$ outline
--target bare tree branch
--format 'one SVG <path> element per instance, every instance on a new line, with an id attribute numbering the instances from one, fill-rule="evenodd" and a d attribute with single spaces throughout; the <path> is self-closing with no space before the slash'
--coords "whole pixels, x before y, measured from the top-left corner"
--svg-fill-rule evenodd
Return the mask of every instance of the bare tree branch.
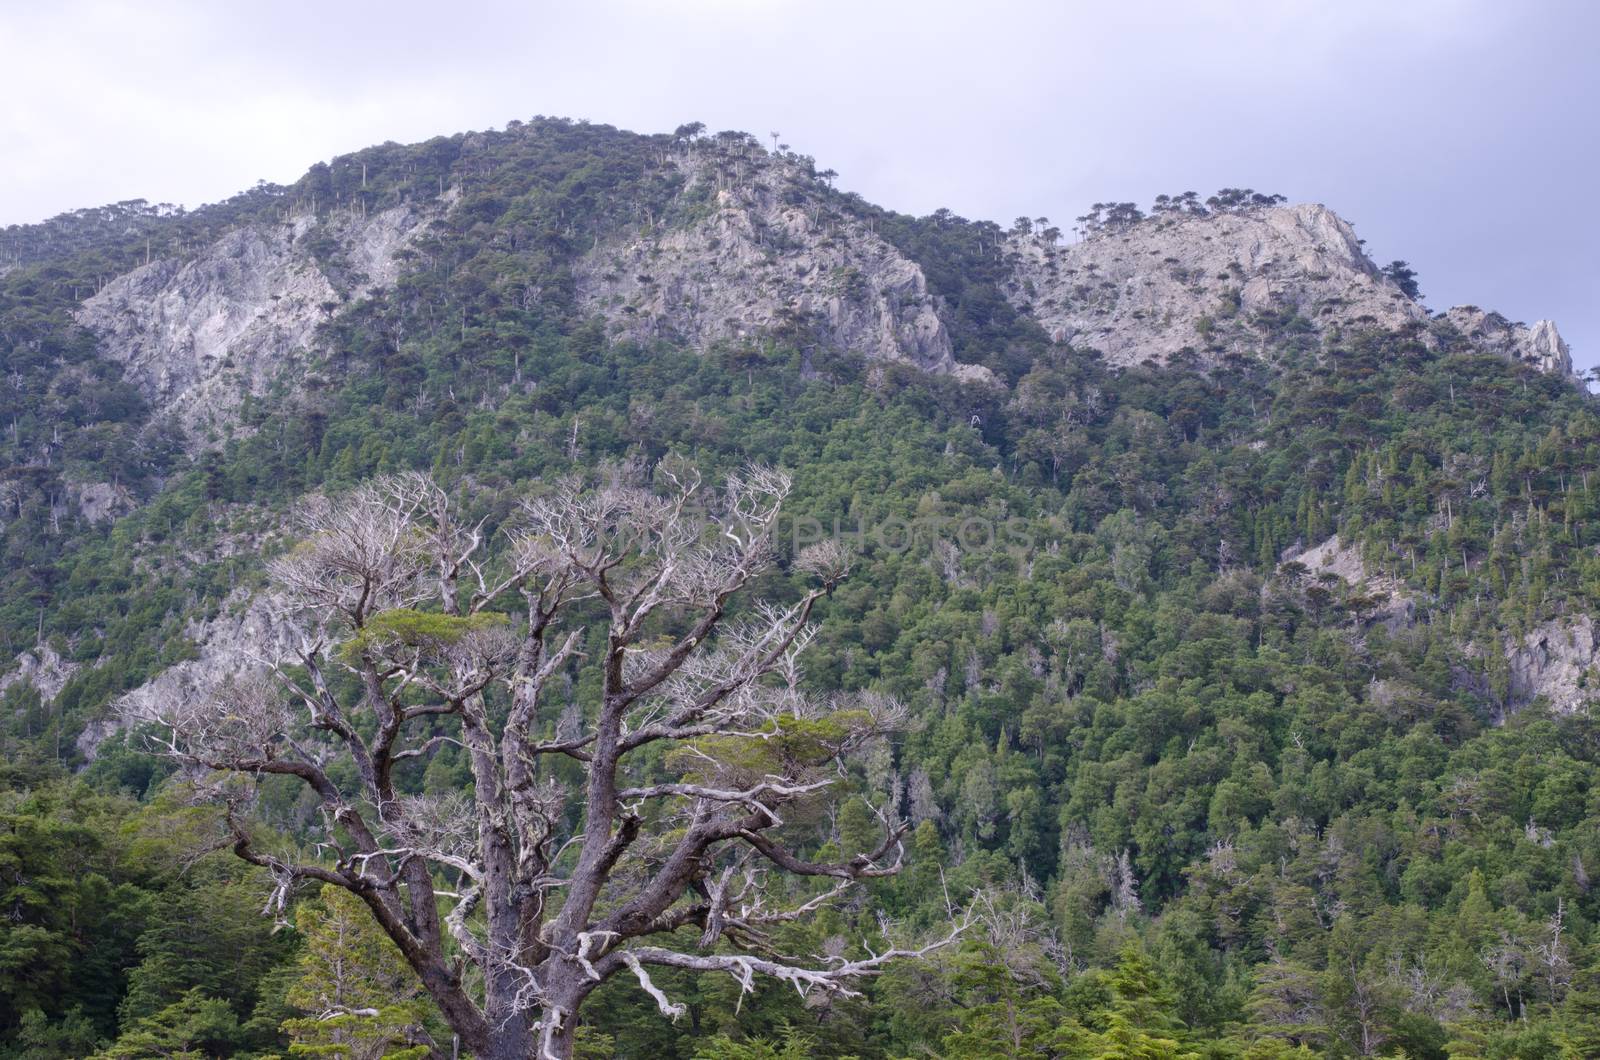
<path id="1" fill-rule="evenodd" d="M 898 872 L 906 825 L 881 807 L 882 840 L 874 850 L 837 863 L 806 856 L 827 838 L 790 807 L 821 801 L 849 777 L 852 752 L 902 725 L 904 709 L 883 695 L 824 697 L 807 690 L 800 659 L 816 634 L 815 607 L 848 570 L 848 557 L 833 544 L 810 548 L 793 567 L 821 583 L 787 604 L 735 599 L 772 564 L 773 531 L 791 480 L 775 469 L 747 468 L 710 495 L 694 470 L 661 465 L 652 490 L 625 469 L 561 481 L 520 505 L 511 524 L 494 538 L 426 475 L 397 475 L 303 506 L 303 544 L 270 565 L 272 598 L 299 631 L 299 649 L 177 702 L 127 701 L 128 720 L 149 724 L 157 748 L 200 771 L 234 776 L 233 787 L 216 786 L 235 853 L 273 876 L 277 911 L 302 881 L 334 884 L 358 896 L 414 969 L 467 1049 L 482 1057 L 569 1056 L 583 1000 L 609 976 L 628 970 L 667 1017 L 683 1011 L 649 978 L 648 965 L 730 973 L 748 991 L 757 974 L 840 995 L 891 960 L 920 956 L 948 943 L 968 925 L 961 917 L 948 937 L 920 947 L 888 946 L 863 958 L 790 958 L 774 951 L 764 929 L 808 916 L 866 880 Z M 298 777 L 329 822 L 320 857 L 307 860 L 262 851 L 247 827 L 250 785 L 263 774 Z M 404 788 L 400 766 L 449 746 L 461 747 L 472 777 L 471 795 L 425 796 Z M 784 876 L 832 879 L 825 889 L 793 898 Z M 680 952 L 665 940 L 686 927 L 699 929 L 699 952 Z M 583 764 L 581 786 L 554 765 L 564 758 Z M 634 751 L 666 742 L 666 756 Z M 331 778 L 354 776 L 347 792 Z"/>

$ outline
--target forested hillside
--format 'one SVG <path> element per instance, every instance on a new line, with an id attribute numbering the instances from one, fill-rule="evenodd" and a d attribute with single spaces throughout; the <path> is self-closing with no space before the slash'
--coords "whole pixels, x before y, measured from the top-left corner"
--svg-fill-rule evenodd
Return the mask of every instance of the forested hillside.
<path id="1" fill-rule="evenodd" d="M 808 157 L 692 126 L 658 137 L 543 118 L 496 131 L 372 148 L 196 212 L 125 204 L 0 233 L 0 519 L 3 523 L 0 896 L 0 1053 L 20 1057 L 451 1056 L 454 1031 L 417 974 L 348 889 L 275 875 L 236 856 L 231 814 L 305 863 L 332 864 L 338 832 L 296 778 L 267 771 L 244 786 L 160 754 L 155 711 L 272 651 L 270 561 L 296 555 L 308 503 L 406 472 L 429 474 L 486 541 L 510 541 L 528 507 L 575 474 L 664 490 L 668 470 L 691 466 L 710 484 L 764 465 L 792 476 L 768 567 L 730 607 L 739 621 L 816 596 L 798 689 L 822 699 L 892 698 L 904 717 L 841 751 L 825 797 L 794 803 L 784 827 L 809 863 L 850 863 L 903 822 L 903 870 L 871 876 L 769 932 L 773 951 L 860 959 L 886 919 L 896 937 L 927 939 L 968 918 L 958 941 L 854 982 L 855 997 L 682 966 L 652 973 L 676 1019 L 626 970 L 597 987 L 576 1024 L 576 1055 L 598 1057 L 1596 1057 L 1600 1040 L 1600 735 L 1592 716 L 1600 652 L 1600 415 L 1547 339 L 1485 314 L 1424 310 L 1408 273 L 1352 258 L 1284 297 L 1291 272 L 1256 287 L 1185 233 L 1279 223 L 1271 195 L 1094 213 L 1086 240 L 1057 249 L 1049 224 L 901 216 L 838 190 Z M 161 377 L 106 337 L 146 288 L 181 302 L 219 240 L 250 230 L 282 274 L 329 291 L 305 343 L 284 339 L 282 291 L 236 310 L 256 361 L 219 341 L 217 361 Z M 468 734 L 444 712 L 394 774 L 395 798 L 480 799 Z M 1086 337 L 1096 328 L 1125 351 L 1157 313 L 1091 276 L 1133 258 L 1115 239 L 1164 269 L 1149 305 L 1203 308 L 1173 343 L 1109 363 Z M 552 672 L 539 740 L 557 742 L 605 707 L 604 632 Z M 813 592 L 800 552 L 828 538 L 851 551 L 850 575 Z M 447 601 L 407 604 L 421 640 L 457 637 Z M 726 956 L 742 943 L 685 920 L 674 945 Z M 206 420 L 165 415 L 178 395 L 232 388 Z M 665 752 L 649 760 L 649 784 L 693 781 L 694 763 Z M 379 244 L 369 222 L 404 207 L 417 226 Z M 763 885 L 803 903 L 823 889 L 775 875 Z M 491 725 L 504 727 L 510 703 L 486 694 Z M 663 618 L 649 636 L 667 642 L 685 630 Z M 339 658 L 369 650 L 357 629 Z M 576 791 L 584 764 L 562 761 Z"/>

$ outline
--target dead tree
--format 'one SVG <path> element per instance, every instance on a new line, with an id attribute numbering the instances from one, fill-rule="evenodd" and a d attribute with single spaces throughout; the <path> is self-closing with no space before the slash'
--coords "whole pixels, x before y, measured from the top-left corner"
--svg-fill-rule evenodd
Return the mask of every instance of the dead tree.
<path id="1" fill-rule="evenodd" d="M 812 860 L 804 849 L 818 838 L 784 816 L 827 797 L 852 749 L 898 724 L 902 708 L 884 697 L 824 698 L 803 688 L 798 658 L 814 635 L 814 604 L 846 574 L 845 555 L 833 544 L 817 545 L 794 562 L 816 585 L 792 603 L 746 602 L 730 615 L 737 594 L 772 563 L 771 538 L 790 480 L 778 471 L 750 468 L 708 499 L 696 473 L 661 470 L 664 491 L 629 483 L 616 471 L 592 482 L 569 481 L 522 505 L 511 529 L 490 543 L 431 479 L 414 475 L 383 480 L 308 510 L 304 543 L 271 566 L 272 592 L 299 624 L 301 645 L 290 655 L 187 701 L 145 707 L 138 721 L 157 723 L 164 752 L 180 758 L 218 794 L 234 852 L 273 875 L 279 907 L 303 880 L 332 884 L 356 894 L 414 969 L 465 1049 L 482 1058 L 570 1057 L 583 1001 L 609 977 L 626 972 L 672 1018 L 684 1011 L 650 979 L 653 966 L 730 974 L 748 991 L 758 975 L 778 978 L 805 992 L 852 995 L 852 983 L 892 960 L 950 942 L 962 928 L 919 948 L 884 940 L 848 954 L 809 956 L 776 952 L 767 929 L 806 916 L 864 880 L 898 871 L 905 827 L 885 799 L 878 847 L 837 863 Z M 270 774 L 296 777 L 312 790 L 326 821 L 318 856 L 267 847 L 248 817 L 253 781 Z M 431 797 L 405 791 L 396 773 L 450 741 L 465 749 L 474 782 L 471 796 Z M 546 687 L 589 666 L 599 673 L 597 702 L 551 712 Z"/>

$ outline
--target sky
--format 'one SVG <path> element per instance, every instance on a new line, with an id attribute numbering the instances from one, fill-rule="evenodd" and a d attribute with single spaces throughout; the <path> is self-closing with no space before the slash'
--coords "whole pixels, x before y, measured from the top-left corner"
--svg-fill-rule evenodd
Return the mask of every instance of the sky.
<path id="1" fill-rule="evenodd" d="M 546 114 L 656 133 L 689 121 L 781 139 L 841 174 L 837 185 L 900 212 L 924 214 L 945 206 L 968 218 L 1049 217 L 1064 229 L 1093 201 L 1149 201 L 1158 193 L 1242 186 L 1329 205 L 1355 225 L 1375 260 L 1408 259 L 1432 308 L 1475 303 L 1518 320 L 1555 319 L 1581 367 L 1600 366 L 1600 214 L 1586 203 L 1600 156 L 1600 4 L 1582 0 L 970 0 L 582 0 L 215 3 L 195 1 L 0 0 L 0 225 L 37 221 L 65 210 L 133 198 L 196 206 L 265 180 L 287 184 L 317 161 L 386 140 L 407 142 Z"/>

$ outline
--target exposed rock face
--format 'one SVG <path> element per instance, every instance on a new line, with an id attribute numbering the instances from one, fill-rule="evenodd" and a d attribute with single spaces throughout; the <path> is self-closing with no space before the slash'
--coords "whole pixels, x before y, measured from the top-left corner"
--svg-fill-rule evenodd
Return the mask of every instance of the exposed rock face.
<path id="1" fill-rule="evenodd" d="M 1546 698 L 1554 712 L 1564 714 L 1581 712 L 1600 696 L 1600 632 L 1590 616 L 1584 615 L 1574 620 L 1545 623 L 1526 636 L 1521 643 L 1507 645 L 1507 658 L 1510 665 L 1510 702 L 1515 707 L 1525 706 L 1540 697 Z"/>
<path id="2" fill-rule="evenodd" d="M 1539 320 L 1531 327 L 1513 323 L 1498 313 L 1483 311 L 1471 305 L 1448 309 L 1443 318 L 1464 336 L 1482 349 L 1537 368 L 1541 372 L 1567 377 L 1574 377 L 1570 350 L 1551 320 Z"/>
<path id="3" fill-rule="evenodd" d="M 232 231 L 187 261 L 156 261 L 117 278 L 83 303 L 78 321 L 98 335 L 105 353 L 123 364 L 128 375 L 160 410 L 176 419 L 197 443 L 204 443 L 207 430 L 231 422 L 246 394 L 262 395 L 273 380 L 303 365 L 318 328 L 350 297 L 361 297 L 394 282 L 399 272 L 398 254 L 438 212 L 402 205 L 365 219 L 347 215 L 320 223 L 306 216 L 281 225 L 246 225 Z M 338 289 L 307 246 L 312 233 L 331 235 L 350 266 L 351 275 L 344 292 Z"/>
<path id="4" fill-rule="evenodd" d="M 1515 711 L 1543 696 L 1555 713 L 1570 714 L 1587 710 L 1592 702 L 1600 701 L 1600 630 L 1591 616 L 1584 615 L 1572 620 L 1545 622 L 1518 642 L 1509 641 L 1503 646 L 1509 666 L 1509 684 L 1505 706 Z M 1286 561 L 1299 561 L 1314 576 L 1335 577 L 1379 602 L 1371 617 L 1394 629 L 1414 622 L 1415 603 L 1405 585 L 1395 578 L 1370 573 L 1356 548 L 1344 544 L 1335 536 L 1303 551 L 1286 553 Z M 1488 682 L 1476 673 L 1460 675 L 1462 685 L 1482 695 L 1491 694 Z M 1463 651 L 1469 657 L 1482 659 L 1482 647 L 1464 644 Z"/>
<path id="5" fill-rule="evenodd" d="M 1320 543 L 1290 556 L 1291 560 L 1301 563 L 1314 575 L 1331 574 L 1352 585 L 1363 583 L 1368 579 L 1368 571 L 1358 551 L 1353 546 L 1345 545 L 1336 534 Z"/>
<path id="6" fill-rule="evenodd" d="M 1394 330 L 1429 321 L 1427 309 L 1409 298 L 1371 262 L 1349 225 L 1323 205 L 1308 204 L 1153 217 L 1061 247 L 1032 236 L 1012 236 L 1008 244 L 1014 275 L 1006 293 L 1013 303 L 1034 317 L 1055 340 L 1100 351 L 1110 364 L 1125 366 L 1152 360 L 1162 364 L 1183 350 L 1191 350 L 1202 363 L 1214 363 L 1228 354 L 1259 355 L 1266 351 L 1270 318 L 1291 312 L 1305 319 L 1318 339 L 1341 330 Z M 1539 321 L 1531 329 L 1470 306 L 1451 309 L 1442 317 L 1479 348 L 1558 376 L 1573 378 L 1570 352 L 1551 321 Z"/>
<path id="7" fill-rule="evenodd" d="M 54 700 L 74 674 L 81 668 L 79 664 L 66 660 L 48 644 L 41 644 L 30 651 L 26 651 L 17 656 L 15 669 L 0 677 L 0 695 L 15 684 L 29 684 L 37 691 L 42 701 L 47 704 Z"/>
<path id="8" fill-rule="evenodd" d="M 686 179 L 683 197 L 709 196 L 709 206 L 687 223 L 596 246 L 575 267 L 579 302 L 606 317 L 615 332 L 638 339 L 669 338 L 699 347 L 717 339 L 741 339 L 767 332 L 787 332 L 878 361 L 904 362 L 934 372 L 986 379 L 987 370 L 955 362 L 949 337 L 921 268 L 859 222 L 826 209 L 815 194 L 814 178 L 786 160 L 753 154 L 731 179 L 719 169 L 720 155 L 690 151 L 673 157 Z"/>
<path id="9" fill-rule="evenodd" d="M 76 502 L 79 513 L 84 520 L 91 524 L 112 520 L 131 511 L 137 506 L 131 491 L 119 484 L 107 482 L 76 483 L 69 488 Z"/>
<path id="10" fill-rule="evenodd" d="M 1159 216 L 1065 246 L 1049 245 L 1034 237 L 1011 237 L 1009 248 L 1016 264 L 1007 297 L 1037 320 L 1055 340 L 1100 351 L 1109 363 L 1125 366 L 1151 359 L 1163 363 L 1182 350 L 1191 349 L 1204 364 L 1230 353 L 1259 355 L 1266 336 L 1251 320 L 1257 313 L 1292 311 L 1307 319 L 1318 334 L 1349 327 L 1399 328 L 1426 319 L 1427 314 L 1367 259 L 1351 227 L 1323 205 L 1297 205 L 1195 215 Z"/>
<path id="11" fill-rule="evenodd" d="M 350 294 L 358 298 L 389 287 L 400 279 L 403 263 L 400 255 L 432 221 L 459 198 L 459 188 L 452 187 L 438 202 L 425 208 L 409 205 L 394 207 L 363 218 L 347 216 L 333 222 L 333 232 L 346 256 L 356 268 L 355 285 Z"/>
<path id="12" fill-rule="evenodd" d="M 1403 582 L 1395 578 L 1369 571 L 1358 550 L 1352 545 L 1344 544 L 1337 535 L 1302 551 L 1285 553 L 1285 561 L 1302 563 L 1313 577 L 1334 577 L 1368 597 L 1375 604 L 1369 613 L 1372 620 L 1382 622 L 1392 628 L 1411 624 L 1415 614 L 1415 602 Z"/>
<path id="13" fill-rule="evenodd" d="M 77 743 L 81 752 L 91 760 L 99 744 L 123 726 L 127 720 L 148 716 L 155 705 L 183 699 L 220 684 L 225 678 L 262 671 L 265 660 L 286 656 L 293 646 L 293 631 L 275 614 L 270 599 L 237 591 L 228 598 L 215 618 L 190 623 L 185 633 L 198 647 L 198 658 L 183 661 L 165 669 L 149 681 L 118 698 L 109 717 L 88 727 Z"/>
<path id="14" fill-rule="evenodd" d="M 109 715 L 88 724 L 75 745 L 91 761 L 100 744 L 122 728 L 126 719 L 140 717 L 150 705 L 194 694 L 197 690 L 214 686 L 226 677 L 260 670 L 261 659 L 283 656 L 291 646 L 291 630 L 276 617 L 267 598 L 251 598 L 241 592 L 229 597 L 215 618 L 190 623 L 185 633 L 198 646 L 198 658 L 179 662 L 123 696 Z M 46 643 L 17 655 L 15 668 L 0 678 L 0 696 L 16 684 L 32 685 L 45 705 L 52 702 L 83 665 L 65 659 Z"/>
<path id="15" fill-rule="evenodd" d="M 295 254 L 295 243 L 309 225 L 304 222 L 278 229 L 252 225 L 232 231 L 190 261 L 160 260 L 116 279 L 83 304 L 79 321 L 99 336 L 106 354 L 124 364 L 126 373 L 155 404 L 195 434 L 228 421 L 246 394 L 264 392 L 270 381 L 309 348 L 316 327 L 329 317 L 324 303 L 338 303 L 338 293 L 309 256 Z"/>

